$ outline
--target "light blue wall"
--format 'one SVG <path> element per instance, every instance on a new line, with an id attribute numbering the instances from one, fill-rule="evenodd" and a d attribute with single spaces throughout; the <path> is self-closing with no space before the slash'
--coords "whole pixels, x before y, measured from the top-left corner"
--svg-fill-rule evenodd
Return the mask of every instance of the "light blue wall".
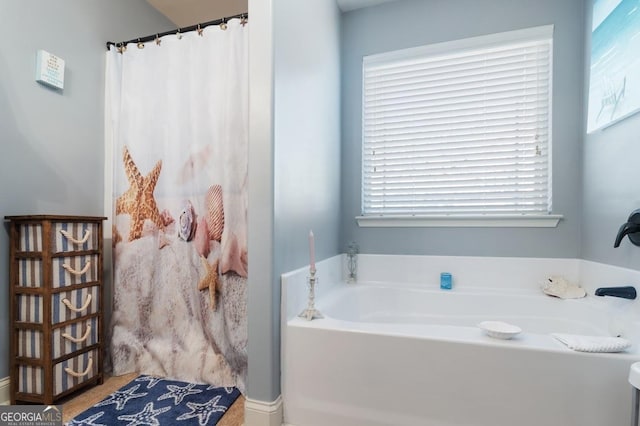
<path id="1" fill-rule="evenodd" d="M 428 0 L 402 0 L 343 14 L 342 24 L 342 172 L 341 249 L 352 239 L 359 243 L 362 252 L 373 253 L 463 255 L 564 257 L 577 257 L 580 251 L 581 195 L 582 98 L 584 23 L 583 0 Z M 553 127 L 553 211 L 565 216 L 557 228 L 359 228 L 354 217 L 360 214 L 361 154 L 361 64 L 362 56 L 398 49 L 554 23 Z"/>
<path id="2" fill-rule="evenodd" d="M 173 25 L 143 0 L 60 0 L 52 1 L 30 0 L 0 0 L 0 119 L 0 144 L 2 151 L 0 158 L 0 216 L 27 214 L 56 214 L 103 215 L 104 148 L 103 122 L 105 41 L 124 40 L 171 29 Z M 8 376 L 9 315 L 8 310 L 8 235 L 6 225 L 0 233 L 0 270 L 3 274 L 0 280 L 0 379 Z M 35 83 L 35 57 L 37 49 L 44 49 L 64 59 L 66 63 L 64 92 L 59 93 Z"/>
<path id="3" fill-rule="evenodd" d="M 583 201 L 584 209 L 582 233 L 582 258 L 589 260 L 640 270 L 640 248 L 632 244 L 626 237 L 618 248 L 613 248 L 614 240 L 620 226 L 627 221 L 629 214 L 634 210 L 640 208 L 640 120 L 640 114 L 636 114 L 603 130 L 587 135 L 584 142 L 583 173 Z M 591 0 L 585 0 L 585 37 L 587 41 L 585 48 L 585 109 L 587 103 L 588 95 L 590 59 Z"/>
<path id="4" fill-rule="evenodd" d="M 272 2 L 272 29 L 269 25 L 265 0 L 251 0 L 248 5 L 252 28 L 250 57 L 265 65 L 269 62 L 257 48 L 273 49 L 273 117 L 268 117 L 269 102 L 263 101 L 270 95 L 262 78 L 270 74 L 270 69 L 252 69 L 250 79 L 252 88 L 249 177 L 249 289 L 248 298 L 249 330 L 248 349 L 249 361 L 248 398 L 273 402 L 280 394 L 280 274 L 309 264 L 308 232 L 312 228 L 315 234 L 317 259 L 324 259 L 339 253 L 340 201 L 340 14 L 334 0 L 280 0 Z M 262 46 L 272 30 L 273 45 Z M 273 127 L 258 122 L 272 120 Z M 273 215 L 272 229 L 268 219 Z"/>
<path id="5" fill-rule="evenodd" d="M 309 230 L 314 230 L 318 260 L 338 254 L 340 183 L 340 13 L 333 0 L 280 0 L 275 3 L 274 73 L 275 89 L 275 153 L 274 168 L 275 198 L 274 202 L 275 220 L 275 263 L 278 274 L 309 264 Z"/>

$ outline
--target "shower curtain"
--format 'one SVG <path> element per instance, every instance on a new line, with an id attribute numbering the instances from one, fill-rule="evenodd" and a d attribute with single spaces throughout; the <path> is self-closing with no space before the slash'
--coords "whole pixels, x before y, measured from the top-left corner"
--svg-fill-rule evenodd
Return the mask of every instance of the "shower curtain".
<path id="1" fill-rule="evenodd" d="M 144 44 L 129 43 L 124 51 L 112 45 L 107 53 L 106 134 L 113 147 L 113 202 L 112 227 L 114 292 L 110 352 L 114 375 L 136 372 L 223 386 L 236 386 L 244 392 L 247 364 L 246 346 L 247 220 L 248 100 L 247 23 L 234 18 L 225 26 L 211 26 L 188 33 L 165 36 Z"/>

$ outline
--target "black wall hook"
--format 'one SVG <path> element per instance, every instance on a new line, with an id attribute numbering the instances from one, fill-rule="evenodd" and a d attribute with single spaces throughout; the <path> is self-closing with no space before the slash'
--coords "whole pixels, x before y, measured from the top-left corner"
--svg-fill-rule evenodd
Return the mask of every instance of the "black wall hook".
<path id="1" fill-rule="evenodd" d="M 620 244 L 625 235 L 629 235 L 629 239 L 635 246 L 640 246 L 640 209 L 636 209 L 630 215 L 627 222 L 621 226 L 615 239 L 614 248 L 619 247 Z"/>

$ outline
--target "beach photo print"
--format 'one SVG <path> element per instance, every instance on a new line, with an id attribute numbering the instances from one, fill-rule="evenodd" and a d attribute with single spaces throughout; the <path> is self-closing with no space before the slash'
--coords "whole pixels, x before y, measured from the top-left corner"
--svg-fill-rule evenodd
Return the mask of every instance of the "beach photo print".
<path id="1" fill-rule="evenodd" d="M 591 45 L 591 62 L 587 129 L 588 133 L 601 129 L 640 111 L 640 0 L 594 0 Z"/>

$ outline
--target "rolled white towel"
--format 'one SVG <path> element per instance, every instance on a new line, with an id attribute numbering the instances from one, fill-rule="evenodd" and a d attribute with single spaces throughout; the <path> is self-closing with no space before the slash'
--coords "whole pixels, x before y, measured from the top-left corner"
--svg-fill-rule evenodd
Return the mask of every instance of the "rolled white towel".
<path id="1" fill-rule="evenodd" d="M 620 352 L 631 346 L 631 342 L 623 338 L 616 337 L 596 336 L 574 335 L 570 334 L 552 333 L 551 336 L 567 346 L 569 348 L 576 351 L 587 352 L 605 352 L 609 353 L 616 352 Z"/>

